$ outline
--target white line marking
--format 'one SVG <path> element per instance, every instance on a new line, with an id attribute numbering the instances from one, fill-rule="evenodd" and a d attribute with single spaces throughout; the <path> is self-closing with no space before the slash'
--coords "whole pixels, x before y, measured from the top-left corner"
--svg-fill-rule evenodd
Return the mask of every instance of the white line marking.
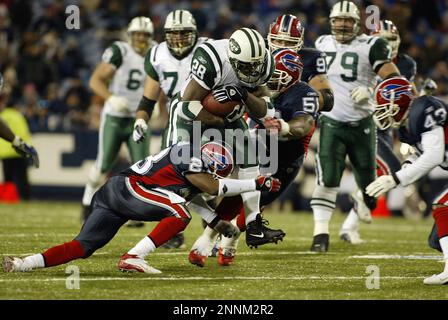
<path id="1" fill-rule="evenodd" d="M 400 259 L 419 260 L 440 260 L 444 263 L 442 255 L 395 255 L 381 254 L 377 255 L 371 254 L 369 255 L 359 255 L 351 256 L 348 258 L 361 259 Z"/>

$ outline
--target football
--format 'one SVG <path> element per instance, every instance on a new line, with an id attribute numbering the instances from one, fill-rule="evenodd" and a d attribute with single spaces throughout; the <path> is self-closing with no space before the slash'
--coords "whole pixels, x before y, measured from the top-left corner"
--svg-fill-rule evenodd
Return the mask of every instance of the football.
<path id="1" fill-rule="evenodd" d="M 239 102 L 233 101 L 228 102 L 224 103 L 221 103 L 214 98 L 212 92 L 210 92 L 202 101 L 202 105 L 205 109 L 211 113 L 216 116 L 223 117 L 225 117 L 232 113 L 239 104 Z"/>

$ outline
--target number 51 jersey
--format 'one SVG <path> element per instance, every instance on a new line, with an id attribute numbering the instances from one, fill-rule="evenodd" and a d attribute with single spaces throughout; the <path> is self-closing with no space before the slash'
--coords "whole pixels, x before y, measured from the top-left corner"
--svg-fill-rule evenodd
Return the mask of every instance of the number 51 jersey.
<path id="1" fill-rule="evenodd" d="M 317 49 L 325 52 L 327 61 L 327 75 L 334 92 L 334 106 L 331 112 L 323 112 L 322 114 L 337 121 L 346 122 L 358 121 L 372 114 L 373 110 L 368 103 L 361 104 L 357 104 L 349 97 L 352 90 L 360 86 L 374 87 L 376 83 L 376 73 L 383 63 L 391 62 L 391 50 L 389 45 L 384 39 L 374 36 L 370 36 L 363 34 L 356 37 L 349 43 L 344 44 L 336 41 L 332 35 L 325 35 L 318 38 L 315 44 Z"/>

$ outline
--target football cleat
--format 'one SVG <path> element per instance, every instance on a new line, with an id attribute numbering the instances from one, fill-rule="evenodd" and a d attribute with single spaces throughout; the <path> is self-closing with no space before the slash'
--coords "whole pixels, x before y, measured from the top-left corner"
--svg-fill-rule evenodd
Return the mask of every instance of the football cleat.
<path id="1" fill-rule="evenodd" d="M 353 230 L 341 229 L 339 235 L 341 240 L 342 240 L 351 244 L 358 245 L 356 244 L 361 244 L 365 242 L 360 236 L 358 230 Z"/>
<path id="2" fill-rule="evenodd" d="M 372 221 L 371 211 L 370 210 L 365 203 L 363 197 L 362 192 L 359 190 L 355 190 L 351 195 L 354 202 L 354 210 L 358 216 L 360 221 L 364 222 L 365 223 L 371 223 Z"/>
<path id="3" fill-rule="evenodd" d="M 319 234 L 315 236 L 314 235 L 312 245 L 310 249 L 310 251 L 315 252 L 319 252 L 323 253 L 328 251 L 329 247 L 329 234 Z"/>
<path id="4" fill-rule="evenodd" d="M 232 264 L 233 264 L 235 257 L 236 249 L 225 249 L 219 248 L 218 255 L 218 264 L 222 266 L 229 266 Z"/>
<path id="5" fill-rule="evenodd" d="M 7 273 L 12 272 L 28 272 L 32 270 L 32 269 L 33 268 L 24 266 L 24 260 L 20 258 L 16 257 L 8 257 L 8 256 L 3 258 L 2 267 L 3 265 L 3 271 Z"/>
<path id="6" fill-rule="evenodd" d="M 137 272 L 155 274 L 161 273 L 161 271 L 150 266 L 149 266 L 145 260 L 136 255 L 126 253 L 126 254 L 122 255 L 118 264 L 118 267 L 120 271 L 125 272 Z"/>
<path id="7" fill-rule="evenodd" d="M 196 250 L 191 250 L 189 254 L 189 261 L 190 263 L 199 267 L 204 267 L 207 256 L 202 255 Z"/>
<path id="8" fill-rule="evenodd" d="M 181 249 L 185 248 L 185 243 L 184 245 L 185 239 L 183 233 L 178 233 L 172 238 L 166 242 L 162 245 L 159 247 L 166 249 Z"/>
<path id="9" fill-rule="evenodd" d="M 269 243 L 277 243 L 278 241 L 282 241 L 285 235 L 284 231 L 280 229 L 276 230 L 268 228 L 269 222 L 266 220 L 261 218 L 261 215 L 257 215 L 256 219 L 248 224 L 246 232 L 246 244 L 251 248 L 257 248 L 257 246 Z"/>
<path id="10" fill-rule="evenodd" d="M 439 274 L 435 274 L 423 280 L 423 283 L 427 285 L 447 285 L 448 283 L 448 272 L 446 271 Z"/>

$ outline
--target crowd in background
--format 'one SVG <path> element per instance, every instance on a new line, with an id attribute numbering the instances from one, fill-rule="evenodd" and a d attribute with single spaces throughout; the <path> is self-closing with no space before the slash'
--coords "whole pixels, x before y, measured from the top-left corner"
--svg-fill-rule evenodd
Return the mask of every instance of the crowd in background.
<path id="1" fill-rule="evenodd" d="M 102 51 L 113 41 L 122 38 L 128 22 L 134 17 L 141 15 L 151 17 L 155 27 L 155 40 L 163 42 L 163 24 L 166 16 L 171 10 L 183 8 L 190 10 L 196 18 L 200 35 L 217 39 L 226 38 L 237 28 L 243 26 L 253 27 L 266 34 L 270 23 L 278 14 L 289 13 L 297 15 L 303 22 L 306 28 L 305 46 L 312 46 L 317 36 L 330 32 L 328 16 L 332 5 L 337 0 L 195 0 L 191 1 L 161 0 L 137 0 L 133 1 L 101 0 L 58 1 L 54 0 L 0 0 L 0 69 L 5 79 L 5 88 L 0 101 L 1 108 L 5 106 L 14 106 L 24 114 L 32 132 L 49 130 L 58 131 L 85 129 L 97 129 L 103 101 L 91 92 L 87 84 L 92 71 L 101 58 Z M 443 96 L 448 94 L 448 0 L 376 0 L 370 1 L 357 1 L 365 18 L 365 7 L 372 4 L 380 7 L 381 17 L 393 20 L 400 32 L 402 40 L 401 50 L 414 58 L 418 65 L 417 84 L 428 76 L 438 83 L 437 95 Z M 66 28 L 67 15 L 66 7 L 73 4 L 78 5 L 80 12 L 80 30 Z"/>

